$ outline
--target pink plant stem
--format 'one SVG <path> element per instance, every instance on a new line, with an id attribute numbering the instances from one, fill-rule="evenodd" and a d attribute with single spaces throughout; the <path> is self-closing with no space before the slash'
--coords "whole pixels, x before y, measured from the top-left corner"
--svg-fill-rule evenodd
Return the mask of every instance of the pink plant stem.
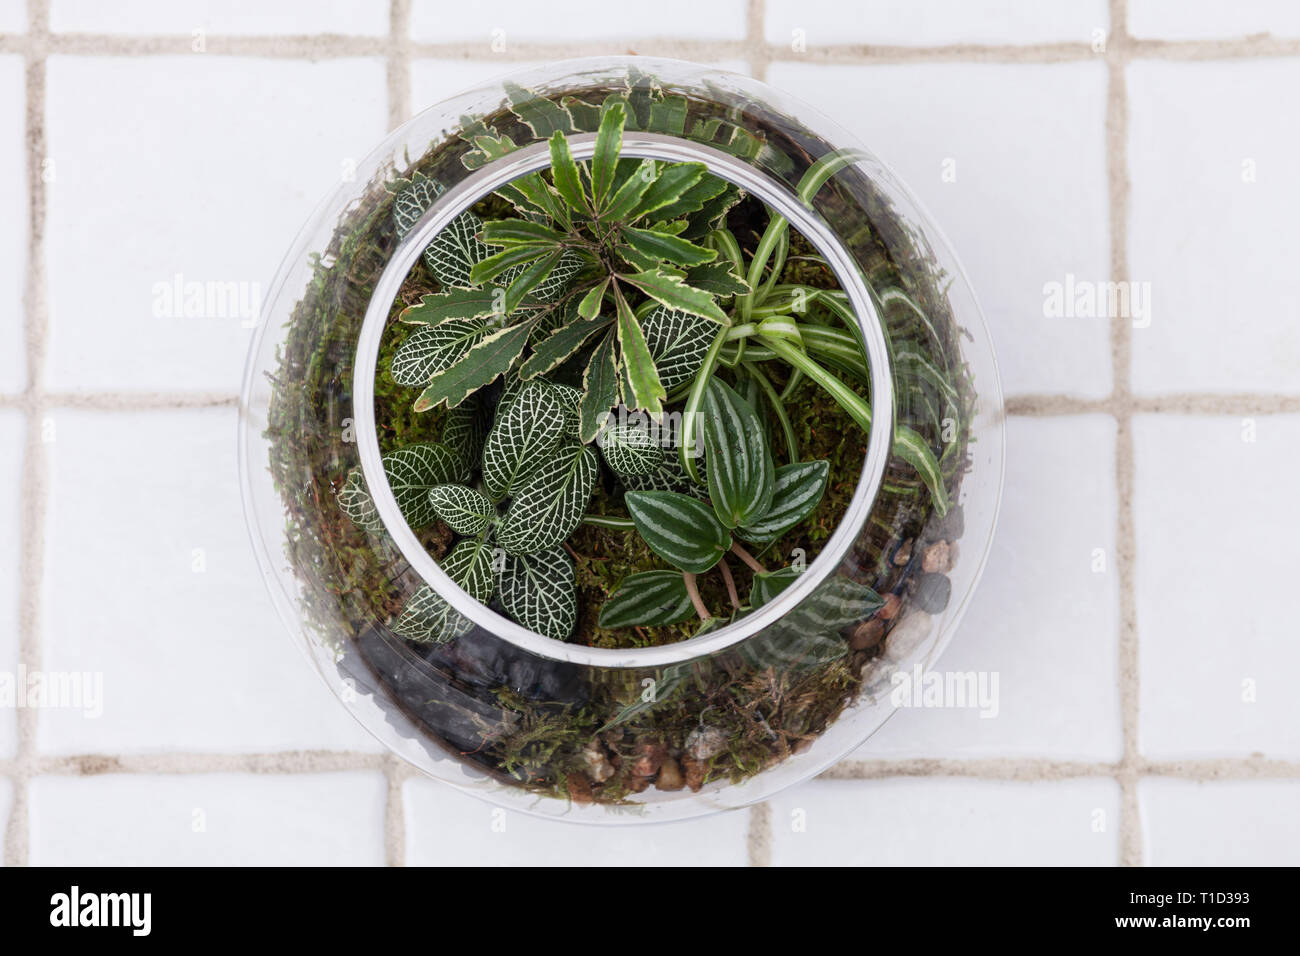
<path id="1" fill-rule="evenodd" d="M 692 573 L 684 572 L 683 577 L 686 589 L 694 607 L 701 620 L 705 621 L 709 620 L 711 616 L 700 595 L 696 580 L 696 575 Z"/>
<path id="2" fill-rule="evenodd" d="M 732 545 L 730 550 L 734 553 L 749 567 L 757 573 L 767 573 L 765 567 L 760 563 L 747 551 L 737 543 L 733 541 Z"/>
<path id="3" fill-rule="evenodd" d="M 724 558 L 719 562 L 718 566 L 722 573 L 730 601 L 735 608 L 739 608 L 741 604 L 735 582 L 734 578 Z"/>

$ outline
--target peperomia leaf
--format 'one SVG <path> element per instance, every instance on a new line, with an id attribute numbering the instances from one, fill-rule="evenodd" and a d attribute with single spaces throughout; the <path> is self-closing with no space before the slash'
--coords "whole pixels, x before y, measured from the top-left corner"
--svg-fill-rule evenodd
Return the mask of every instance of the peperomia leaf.
<path id="1" fill-rule="evenodd" d="M 833 574 L 815 588 L 809 596 L 776 623 L 742 646 L 740 653 L 757 668 L 798 669 L 820 666 L 848 654 L 849 644 L 839 633 L 840 629 L 865 621 L 885 603 L 875 591 L 840 574 Z"/>
<path id="2" fill-rule="evenodd" d="M 459 481 L 464 475 L 464 468 L 457 455 L 441 444 L 429 442 L 407 446 L 384 455 L 382 461 L 390 487 L 405 520 L 415 530 L 430 523 L 436 516 L 428 496 L 429 492 L 434 486 Z"/>
<path id="3" fill-rule="evenodd" d="M 339 490 L 336 497 L 340 507 L 356 525 L 364 529 L 373 530 L 382 527 L 382 522 L 364 480 L 362 470 L 358 467 L 350 471 L 344 484 Z"/>
<path id="4" fill-rule="evenodd" d="M 444 484 L 433 487 L 429 492 L 430 503 L 436 514 L 456 533 L 466 535 L 480 535 L 496 516 L 496 508 L 488 498 L 476 490 L 457 484 Z"/>
<path id="5" fill-rule="evenodd" d="M 661 272 L 646 271 L 634 275 L 620 276 L 623 280 L 636 287 L 650 297 L 666 306 L 710 319 L 722 325 L 729 323 L 727 317 L 709 293 L 685 285 L 681 279 Z"/>
<path id="6" fill-rule="evenodd" d="M 398 385 L 414 387 L 423 386 L 435 376 L 461 359 L 477 343 L 489 334 L 489 328 L 484 320 L 477 318 L 464 319 L 448 319 L 436 325 L 423 325 L 413 330 L 393 355 L 390 368 L 392 380 Z"/>
<path id="7" fill-rule="evenodd" d="M 623 363 L 623 373 L 630 389 L 630 395 L 624 395 L 627 404 L 656 418 L 663 413 L 662 403 L 666 395 L 657 373 L 654 360 L 647 345 L 641 326 L 622 293 L 616 287 L 615 292 L 618 319 L 617 326 L 618 339 Z"/>
<path id="8" fill-rule="evenodd" d="M 793 583 L 802 571 L 791 566 L 774 571 L 755 574 L 751 590 L 750 601 L 751 607 L 756 609 L 769 602 Z"/>
<path id="9" fill-rule="evenodd" d="M 558 443 L 564 427 L 564 408 L 554 392 L 543 382 L 534 381 L 524 384 L 503 414 L 499 414 L 485 444 L 482 466 L 483 479 L 489 494 L 496 500 L 504 498 L 520 483 L 548 459 Z"/>
<path id="10" fill-rule="evenodd" d="M 596 440 L 609 467 L 619 475 L 625 477 L 650 475 L 661 467 L 666 456 L 659 441 L 648 429 L 629 424 L 615 424 L 599 432 Z"/>
<path id="11" fill-rule="evenodd" d="M 599 430 L 605 423 L 610 411 L 618 401 L 619 372 L 615 354 L 615 333 L 612 329 L 594 350 L 584 374 L 583 383 L 583 397 L 580 409 L 580 440 L 585 443 L 593 440 Z"/>
<path id="12" fill-rule="evenodd" d="M 661 306 L 657 306 L 639 321 L 663 388 L 670 392 L 694 378 L 699 370 L 717 332 L 717 326 L 707 319 Z"/>
<path id="13" fill-rule="evenodd" d="M 452 409 L 474 392 L 490 383 L 510 369 L 524 349 L 533 326 L 532 321 L 494 331 L 478 340 L 456 362 L 434 376 L 414 404 L 414 411 L 423 412 L 445 402 Z"/>
<path id="14" fill-rule="evenodd" d="M 717 518 L 729 528 L 746 525 L 766 515 L 772 502 L 775 482 L 774 465 L 763 426 L 753 407 L 715 377 L 708 384 L 701 410 L 702 420 L 700 430 L 704 441 L 709 493 Z"/>
<path id="15" fill-rule="evenodd" d="M 554 548 L 540 553 L 524 555 L 506 554 L 497 578 L 499 596 L 505 610 L 519 623 L 543 636 L 557 640 L 566 640 L 572 632 L 577 616 L 577 602 L 575 586 L 575 570 L 572 561 L 562 548 Z"/>
<path id="16" fill-rule="evenodd" d="M 428 584 L 421 586 L 407 603 L 401 614 L 391 625 L 394 631 L 407 639 L 421 643 L 444 643 L 468 633 L 472 628 L 472 622 L 458 613 Z"/>
<path id="17" fill-rule="evenodd" d="M 737 535 L 750 542 L 765 543 L 775 540 L 803 520 L 815 510 L 823 495 L 829 475 L 829 461 L 818 460 L 784 465 L 776 469 L 773 496 L 767 513 L 737 529 Z"/>
<path id="18" fill-rule="evenodd" d="M 465 212 L 454 219 L 436 235 L 424 252 L 424 260 L 439 283 L 449 287 L 469 288 L 477 284 L 471 277 L 471 270 L 480 262 L 488 258 L 492 251 L 479 237 L 484 223 L 474 212 Z"/>
<path id="19" fill-rule="evenodd" d="M 642 539 L 660 557 L 684 571 L 700 574 L 711 569 L 731 546 L 731 536 L 707 504 L 681 493 L 651 491 L 625 493 L 625 501 L 630 515 Z"/>
<path id="20" fill-rule="evenodd" d="M 598 469 L 596 453 L 590 446 L 571 441 L 552 451 L 541 465 L 531 472 L 514 493 L 513 501 L 503 518 L 497 534 L 498 542 L 507 552 L 521 554 L 534 553 L 556 547 L 573 532 L 581 521 L 591 495 Z"/>
<path id="21" fill-rule="evenodd" d="M 629 575 L 607 599 L 600 612 L 598 626 L 603 628 L 650 627 L 669 625 L 688 619 L 695 613 L 681 573 L 674 571 L 651 571 Z"/>

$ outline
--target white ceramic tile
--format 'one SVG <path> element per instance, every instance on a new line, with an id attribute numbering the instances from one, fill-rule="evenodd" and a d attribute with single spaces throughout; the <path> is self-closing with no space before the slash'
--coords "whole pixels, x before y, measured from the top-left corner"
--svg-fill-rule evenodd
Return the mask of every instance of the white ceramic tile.
<path id="1" fill-rule="evenodd" d="M 560 8 L 523 0 L 495 0 L 491 2 L 448 3 L 443 0 L 414 0 L 411 15 L 411 34 L 417 41 L 436 43 L 460 42 L 481 44 L 486 50 L 507 46 L 512 42 L 574 42 L 609 39 L 634 41 L 662 37 L 683 37 L 693 40 L 740 39 L 746 31 L 746 0 L 711 0 L 707 4 L 688 0 L 660 0 L 652 5 L 629 3 L 610 4 L 601 0 L 569 0 Z"/>
<path id="2" fill-rule="evenodd" d="M 430 779 L 414 778 L 404 783 L 403 794 L 407 837 L 406 856 L 408 865 L 577 866 L 741 866 L 747 863 L 748 810 L 739 810 L 694 821 L 653 825 L 592 827 L 541 819 L 499 808 Z"/>
<path id="3" fill-rule="evenodd" d="M 765 33 L 768 42 L 793 45 L 801 41 L 810 52 L 821 46 L 849 43 L 918 46 L 962 43 L 1019 44 L 1042 42 L 1091 42 L 1094 29 L 1104 33 L 1109 20 L 1105 0 L 1080 0 L 1065 4 L 1043 3 L 1039 0 L 928 0 L 923 4 L 901 0 L 858 0 L 852 4 L 839 0 L 768 0 Z"/>
<path id="4" fill-rule="evenodd" d="M 51 29 L 61 31 L 125 34 L 138 33 L 188 34 L 199 29 L 210 35 L 340 34 L 353 35 L 386 34 L 389 30 L 389 3 L 385 0 L 314 0 L 309 5 L 297 0 L 133 0 L 128 4 L 107 4 L 97 0 L 53 0 L 50 13 Z"/>
<path id="5" fill-rule="evenodd" d="M 1147 865 L 1161 866 L 1294 866 L 1300 863 L 1300 782 L 1293 780 L 1249 780 L 1202 782 L 1150 777 L 1141 781 L 1138 790 Z"/>
<path id="6" fill-rule="evenodd" d="M 514 61 L 491 59 L 468 60 L 416 59 L 411 66 L 412 104 L 416 113 L 456 94 L 514 73 L 533 69 L 543 65 L 543 61 Z M 712 62 L 718 68 L 748 75 L 750 71 L 747 61 L 729 59 Z"/>
<path id="7" fill-rule="evenodd" d="M 1230 4 L 1217 0 L 1128 0 L 1128 31 L 1135 36 L 1178 40 L 1228 38 L 1260 34 L 1288 37 L 1300 35 L 1300 6 L 1286 0 L 1238 0 Z"/>
<path id="8" fill-rule="evenodd" d="M 1108 216 L 1104 153 L 1105 69 L 1100 61 L 1052 65 L 937 64 L 867 67 L 772 63 L 768 80 L 809 102 L 859 136 L 920 197 L 953 244 L 970 277 L 991 329 L 1006 393 L 1048 392 L 1100 397 L 1111 390 L 1109 322 L 1105 317 L 1048 317 L 1046 287 L 1051 283 L 1106 281 L 1109 268 Z"/>
<path id="9" fill-rule="evenodd" d="M 1296 641 L 1295 570 L 1300 556 L 1294 532 L 1300 525 L 1300 501 L 1295 494 L 1296 449 L 1300 446 L 1300 416 L 1267 416 L 1254 419 L 1141 415 L 1135 420 L 1137 573 L 1135 582 L 1141 670 L 1141 747 L 1146 756 L 1162 757 L 1264 754 L 1294 758 L 1300 754 L 1300 725 L 1293 676 L 1300 668 L 1300 642 Z"/>
<path id="10" fill-rule="evenodd" d="M 14 691 L 13 707 L 0 700 L 0 757 L 13 756 L 17 749 L 17 713 L 20 684 L 18 619 L 21 527 L 21 476 L 24 458 L 25 424 L 22 414 L 13 410 L 0 410 L 0 681 L 5 681 Z"/>
<path id="11" fill-rule="evenodd" d="M 23 301 L 28 239 L 25 99 L 26 93 L 23 58 L 16 56 L 1 56 L 0 61 L 0 165 L 0 209 L 6 211 L 0 217 L 0 393 L 19 393 L 26 384 L 26 374 Z M 0 17 L 0 30 L 5 29 Z"/>
<path id="12" fill-rule="evenodd" d="M 12 807 L 12 783 L 9 779 L 0 777 L 0 832 L 8 832 L 9 815 Z M 4 865 L 3 858 L 0 856 L 0 866 Z"/>
<path id="13" fill-rule="evenodd" d="M 0 0 L 0 33 L 14 34 L 26 32 L 27 24 L 26 0 Z"/>
<path id="14" fill-rule="evenodd" d="M 1117 862 L 1118 786 L 1113 780 L 1091 778 L 1029 783 L 943 778 L 868 781 L 814 781 L 786 792 L 772 801 L 773 865 L 842 865 L 865 866 L 954 865 L 1113 865 Z"/>
<path id="15" fill-rule="evenodd" d="M 1300 391 L 1300 273 L 1294 268 L 1294 211 L 1300 207 L 1300 182 L 1294 174 L 1294 158 L 1300 150 L 1300 115 L 1278 107 L 1279 94 L 1300 86 L 1300 60 L 1275 60 L 1181 63 L 1137 62 L 1129 70 L 1130 121 L 1129 154 L 1132 183 L 1129 255 L 1133 279 L 1151 283 L 1153 304 L 1151 327 L 1133 331 L 1133 384 L 1139 393 L 1194 391 Z"/>
<path id="16" fill-rule="evenodd" d="M 337 60 L 316 63 L 194 55 L 138 58 L 50 58 L 48 84 L 49 147 L 57 178 L 50 187 L 47 250 L 51 320 L 47 380 L 57 389 L 237 389 L 251 330 L 246 319 L 300 227 L 319 200 L 342 180 L 347 164 L 365 156 L 382 136 L 387 122 L 384 66 L 379 59 Z M 165 295 L 178 278 L 212 292 L 212 304 L 189 316 Z"/>
<path id="17" fill-rule="evenodd" d="M 993 548 L 980 585 L 958 633 L 934 670 L 940 674 L 973 672 L 983 678 L 995 706 L 940 709 L 902 708 L 852 758 L 1028 755 L 1065 759 L 1118 760 L 1122 751 L 1118 678 L 1118 576 L 1115 570 L 1116 487 L 1114 466 L 1115 426 L 1109 416 L 1011 419 L 1008 423 L 1006 484 Z"/>
<path id="18" fill-rule="evenodd" d="M 31 782 L 31 864 L 40 866 L 235 865 L 353 866 L 382 864 L 386 782 L 382 774 L 359 772 L 279 775 L 110 775 L 86 777 L 41 776 Z"/>
<path id="19" fill-rule="evenodd" d="M 59 411 L 54 417 L 43 598 L 44 668 L 58 672 L 102 674 L 102 717 L 87 716 L 85 707 L 48 709 L 40 714 L 38 738 L 44 752 L 259 751 L 305 748 L 372 748 L 376 746 L 325 688 L 286 634 L 266 593 L 244 528 L 236 477 L 234 409 L 127 413 Z"/>

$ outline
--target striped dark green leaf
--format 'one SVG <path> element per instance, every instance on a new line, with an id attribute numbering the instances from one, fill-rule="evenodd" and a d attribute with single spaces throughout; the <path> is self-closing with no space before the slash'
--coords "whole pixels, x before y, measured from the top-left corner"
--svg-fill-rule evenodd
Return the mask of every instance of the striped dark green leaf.
<path id="1" fill-rule="evenodd" d="M 649 571 L 628 576 L 607 599 L 600 612 L 598 626 L 603 628 L 652 627 L 673 624 L 689 618 L 695 613 L 681 573 L 674 571 Z"/>
<path id="2" fill-rule="evenodd" d="M 775 484 L 775 469 L 763 426 L 753 407 L 716 376 L 708 384 L 701 409 L 701 433 L 704 441 L 709 493 L 717 517 L 728 528 L 744 526 L 764 516 L 771 506 Z"/>
<path id="3" fill-rule="evenodd" d="M 737 530 L 738 536 L 750 542 L 765 543 L 775 540 L 810 515 L 821 500 L 828 480 L 829 461 L 818 460 L 784 465 L 776 470 L 772 501 L 766 513 Z"/>
<path id="4" fill-rule="evenodd" d="M 625 501 L 630 515 L 644 541 L 660 557 L 684 571 L 698 574 L 710 570 L 731 546 L 731 536 L 707 504 L 687 495 L 673 492 L 626 492 Z"/>

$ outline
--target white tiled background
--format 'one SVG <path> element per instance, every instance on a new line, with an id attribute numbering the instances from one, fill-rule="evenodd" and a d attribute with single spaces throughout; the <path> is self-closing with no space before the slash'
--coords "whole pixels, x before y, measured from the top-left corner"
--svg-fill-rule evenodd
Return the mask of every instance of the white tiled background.
<path id="1" fill-rule="evenodd" d="M 95 720 L 67 710 L 0 709 L 0 819 L 5 863 L 817 863 L 1300 863 L 1300 626 L 1294 608 L 1300 452 L 1299 155 L 1300 13 L 1287 0 L 928 0 L 730 0 L 644 4 L 500 2 L 239 0 L 0 0 L 0 668 L 102 671 L 105 713 Z M 578 55 L 630 51 L 687 58 L 749 72 L 820 106 L 896 167 L 947 230 L 980 293 L 1001 359 L 1010 420 L 1003 518 L 983 585 L 943 666 L 1000 672 L 1001 712 L 902 711 L 843 765 L 759 809 L 664 828 L 595 832 L 508 815 L 407 772 L 350 722 L 282 635 L 243 535 L 234 464 L 235 396 L 249 334 L 238 319 L 155 318 L 154 284 L 174 279 L 266 283 L 301 222 L 348 165 L 416 109 L 517 66 Z M 1151 283 L 1152 323 L 1043 317 L 1043 285 L 1066 277 Z"/>

